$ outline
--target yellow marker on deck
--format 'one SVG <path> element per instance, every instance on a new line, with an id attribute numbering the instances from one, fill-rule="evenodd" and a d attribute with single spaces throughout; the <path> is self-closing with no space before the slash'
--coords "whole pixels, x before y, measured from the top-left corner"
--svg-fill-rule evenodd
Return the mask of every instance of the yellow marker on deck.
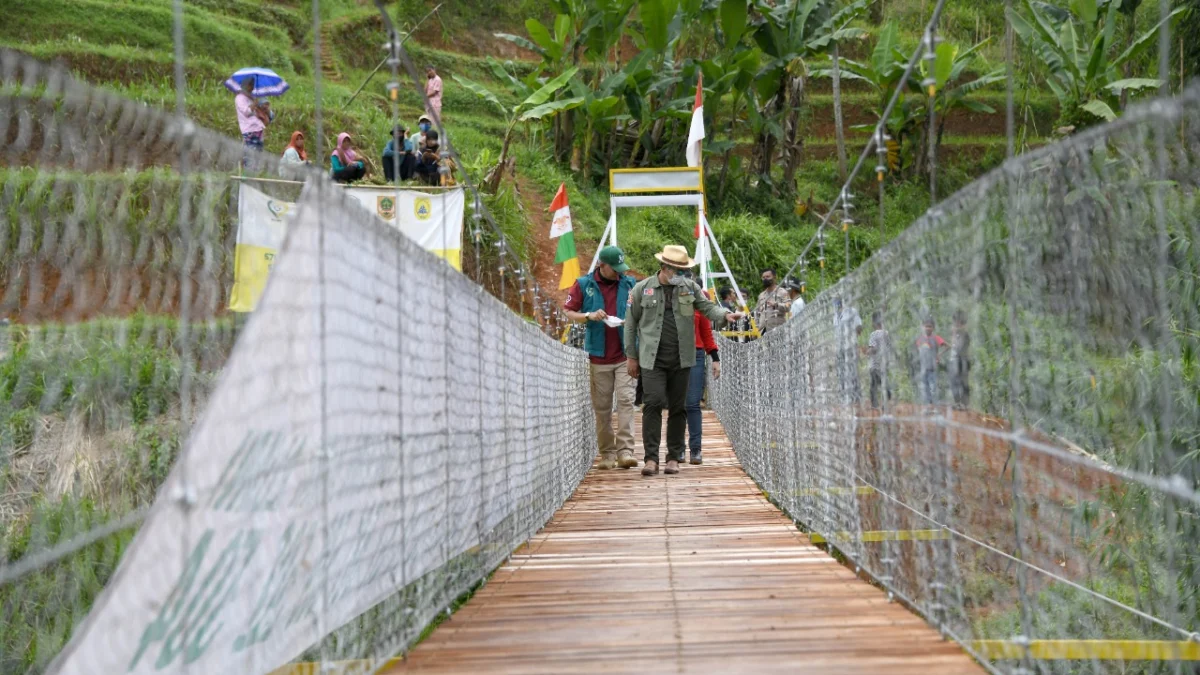
<path id="1" fill-rule="evenodd" d="M 852 494 L 864 496 L 876 494 L 876 490 L 870 486 L 857 486 L 852 488 L 848 487 L 808 488 L 798 490 L 793 494 L 796 496 L 815 496 L 823 493 L 836 494 Z"/>
<path id="2" fill-rule="evenodd" d="M 849 539 L 862 542 L 907 541 L 925 541 L 950 539 L 950 533 L 943 529 L 929 529 L 927 530 L 901 530 L 865 531 L 857 534 L 846 531 L 835 533 L 834 538 L 839 539 Z M 827 537 L 818 533 L 808 533 L 809 539 L 813 544 L 827 543 Z"/>
<path id="3" fill-rule="evenodd" d="M 1030 641 L 1028 647 L 1031 658 L 1042 660 L 1110 660 L 1133 661 L 1143 660 L 1164 661 L 1200 661 L 1200 643 L 1189 641 L 1141 640 L 1035 640 Z M 984 658 L 1001 660 L 1025 658 L 1025 646 L 1018 642 L 1005 640 L 976 640 L 971 643 L 971 647 Z"/>

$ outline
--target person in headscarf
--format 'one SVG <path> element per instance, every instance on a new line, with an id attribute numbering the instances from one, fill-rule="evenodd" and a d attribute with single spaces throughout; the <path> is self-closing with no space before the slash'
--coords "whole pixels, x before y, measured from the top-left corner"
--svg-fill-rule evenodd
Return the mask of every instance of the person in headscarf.
<path id="1" fill-rule="evenodd" d="M 242 90 L 235 95 L 235 104 L 239 128 L 243 138 L 244 148 L 243 166 L 250 168 L 253 152 L 261 152 L 263 148 L 263 133 L 266 125 L 258 114 L 258 108 L 252 94 L 254 86 L 254 77 L 246 77 L 241 82 Z"/>
<path id="2" fill-rule="evenodd" d="M 335 182 L 348 183 L 362 179 L 366 173 L 365 163 L 360 159 L 354 150 L 350 133 L 343 132 L 338 135 L 336 148 L 331 155 L 331 177 Z"/>
<path id="3" fill-rule="evenodd" d="M 428 112 L 436 119 L 441 119 L 442 104 L 443 82 L 432 65 L 428 65 L 426 69 L 427 77 L 427 82 L 425 94 L 428 99 Z"/>
<path id="4" fill-rule="evenodd" d="M 286 148 L 281 158 L 279 171 L 281 176 L 287 178 L 299 173 L 299 168 L 307 164 L 307 155 L 305 149 L 305 139 L 304 134 L 300 131 L 294 131 L 291 137 L 289 144 Z"/>

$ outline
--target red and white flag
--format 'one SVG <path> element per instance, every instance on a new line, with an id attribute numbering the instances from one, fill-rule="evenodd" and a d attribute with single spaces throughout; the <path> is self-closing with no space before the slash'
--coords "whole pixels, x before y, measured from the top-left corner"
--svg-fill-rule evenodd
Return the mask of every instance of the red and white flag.
<path id="1" fill-rule="evenodd" d="M 688 167 L 700 167 L 702 160 L 702 144 L 705 137 L 705 132 L 703 120 L 702 73 L 698 73 L 698 79 L 690 129 L 685 154 Z M 694 232 L 694 237 L 699 241 L 703 235 L 699 217 Z M 703 252 L 698 250 L 697 255 L 702 256 Z"/>
<path id="2" fill-rule="evenodd" d="M 702 74 L 698 74 L 698 78 L 694 106 L 686 149 L 686 160 L 689 167 L 701 167 L 702 151 L 702 144 L 705 134 L 703 119 L 702 82 Z"/>

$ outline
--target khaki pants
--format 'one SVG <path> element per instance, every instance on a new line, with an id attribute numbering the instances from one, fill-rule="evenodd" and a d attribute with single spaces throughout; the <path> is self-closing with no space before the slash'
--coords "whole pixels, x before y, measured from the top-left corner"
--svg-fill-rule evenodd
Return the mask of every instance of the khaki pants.
<path id="1" fill-rule="evenodd" d="M 591 394 L 598 436 L 598 443 L 602 459 L 615 459 L 619 452 L 634 452 L 634 408 L 635 384 L 628 374 L 626 362 L 606 365 L 590 364 L 591 380 Z M 612 417 L 614 394 L 615 393 L 618 422 L 617 429 L 614 435 Z"/>

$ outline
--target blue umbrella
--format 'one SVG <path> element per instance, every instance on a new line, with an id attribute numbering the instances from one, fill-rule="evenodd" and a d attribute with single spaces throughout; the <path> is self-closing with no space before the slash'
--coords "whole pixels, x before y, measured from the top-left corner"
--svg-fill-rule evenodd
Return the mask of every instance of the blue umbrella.
<path id="1" fill-rule="evenodd" d="M 288 83 L 271 69 L 252 67 L 236 71 L 224 84 L 226 88 L 235 93 L 241 92 L 243 79 L 251 78 L 255 81 L 251 96 L 255 98 L 264 97 L 279 96 L 286 92 L 290 87 Z"/>

